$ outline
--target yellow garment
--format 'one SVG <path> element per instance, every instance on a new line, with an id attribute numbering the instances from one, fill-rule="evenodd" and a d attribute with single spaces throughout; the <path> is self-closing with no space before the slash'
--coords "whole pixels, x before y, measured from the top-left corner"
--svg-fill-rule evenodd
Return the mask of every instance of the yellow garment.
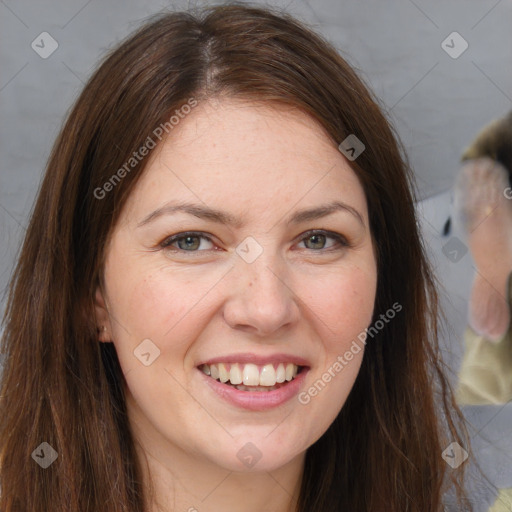
<path id="1" fill-rule="evenodd" d="M 468 326 L 464 334 L 465 350 L 459 376 L 459 380 L 456 392 L 456 400 L 461 405 L 503 404 L 512 401 L 512 323 L 503 337 L 497 342 L 492 342 L 477 334 Z M 512 488 L 500 489 L 495 502 L 488 512 L 512 512 Z M 512 303 L 512 273 L 508 277 L 507 298 L 510 308 Z"/>
<path id="2" fill-rule="evenodd" d="M 456 391 L 456 400 L 461 405 L 503 404 L 512 401 L 512 323 L 503 337 L 498 342 L 492 342 L 474 332 L 471 328 L 467 327 L 464 335 L 465 345 L 465 351 L 459 375 L 458 387 Z M 512 293 L 512 272 L 508 279 L 508 288 L 507 299 L 510 308 Z"/>
<path id="3" fill-rule="evenodd" d="M 512 512 L 512 488 L 507 489 L 501 489 L 497 498 L 494 504 L 487 512 Z"/>

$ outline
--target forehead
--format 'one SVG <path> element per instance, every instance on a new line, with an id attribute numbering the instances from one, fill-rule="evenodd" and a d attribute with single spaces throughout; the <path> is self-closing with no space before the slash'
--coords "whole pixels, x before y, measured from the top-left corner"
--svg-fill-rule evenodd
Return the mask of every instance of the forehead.
<path id="1" fill-rule="evenodd" d="M 332 159 L 333 151 L 336 146 L 319 123 L 310 116 L 292 107 L 274 103 L 249 101 L 237 98 L 212 98 L 199 104 L 174 127 L 167 138 L 159 147 L 153 156 L 170 151 L 187 153 L 191 147 L 201 147 L 201 151 L 186 156 L 191 159 L 199 160 L 203 157 L 211 161 L 213 157 L 222 158 L 223 162 L 239 159 L 243 161 L 264 162 L 271 158 L 278 163 L 285 157 L 289 159 L 293 155 L 309 161 L 326 162 Z M 283 158 L 276 160 L 280 154 Z"/>
<path id="2" fill-rule="evenodd" d="M 181 199 L 200 201 L 213 206 L 240 205 L 248 209 L 253 208 L 266 210 L 271 206 L 275 209 L 277 202 L 288 207 L 300 201 L 302 207 L 329 200 L 346 199 L 366 217 L 366 201 L 363 190 L 355 173 L 332 140 L 318 122 L 302 112 L 280 105 L 250 102 L 238 99 L 213 99 L 200 103 L 174 126 L 167 137 L 152 152 L 143 174 L 131 195 L 131 200 L 141 207 L 162 203 L 177 196 Z"/>

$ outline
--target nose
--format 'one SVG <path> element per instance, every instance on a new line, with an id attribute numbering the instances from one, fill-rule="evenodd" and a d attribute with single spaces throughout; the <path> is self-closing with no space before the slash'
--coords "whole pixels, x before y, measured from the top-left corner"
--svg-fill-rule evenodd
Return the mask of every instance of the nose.
<path id="1" fill-rule="evenodd" d="M 300 317 L 299 298 L 293 288 L 290 276 L 285 263 L 279 257 L 272 255 L 270 250 L 266 249 L 254 262 L 248 263 L 241 258 L 237 258 L 233 271 L 228 273 L 226 286 L 228 297 L 224 306 L 224 320 L 233 328 L 256 334 L 262 337 L 274 336 L 278 331 L 296 324 Z"/>

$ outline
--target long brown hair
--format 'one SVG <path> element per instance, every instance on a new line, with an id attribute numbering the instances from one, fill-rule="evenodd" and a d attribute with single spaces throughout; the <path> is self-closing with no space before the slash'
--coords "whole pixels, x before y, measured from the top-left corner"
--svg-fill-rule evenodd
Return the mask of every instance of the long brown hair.
<path id="1" fill-rule="evenodd" d="M 352 165 L 366 192 L 372 234 L 378 251 L 378 280 L 374 320 L 398 302 L 404 310 L 368 341 L 359 375 L 341 412 L 325 434 L 308 449 L 297 511 L 439 512 L 450 479 L 463 499 L 463 469 L 451 471 L 440 455 L 449 443 L 455 440 L 469 451 L 467 433 L 440 360 L 436 285 L 418 231 L 412 177 L 399 142 L 378 103 L 355 72 L 330 44 L 287 14 L 260 7 L 235 4 L 205 8 L 195 16 L 192 12 L 160 13 L 106 56 L 72 109 L 52 150 L 10 286 L 4 322 L 3 350 L 6 356 L 1 392 L 0 510 L 4 511 L 143 512 L 145 496 L 124 400 L 123 377 L 113 344 L 99 343 L 94 312 L 94 291 L 101 281 L 105 245 L 124 203 L 143 172 L 147 157 L 124 174 L 105 194 L 97 192 L 172 114 L 193 97 L 199 101 L 219 95 L 276 103 L 299 109 L 318 121 L 337 147 L 351 133 L 365 144 L 365 149 Z M 45 470 L 31 459 L 32 452 L 45 441 L 59 454 L 55 462 Z"/>

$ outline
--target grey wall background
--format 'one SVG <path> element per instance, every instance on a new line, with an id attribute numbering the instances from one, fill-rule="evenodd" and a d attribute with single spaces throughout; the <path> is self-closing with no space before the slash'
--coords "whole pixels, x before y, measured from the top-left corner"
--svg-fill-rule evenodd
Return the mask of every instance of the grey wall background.
<path id="1" fill-rule="evenodd" d="M 445 356 L 455 378 L 461 356 L 461 336 L 466 320 L 467 297 L 474 267 L 469 254 L 455 264 L 443 257 L 442 248 L 446 241 L 439 234 L 450 208 L 451 186 L 457 170 L 460 153 L 483 125 L 512 108 L 512 2 L 508 0 L 358 0 L 293 0 L 273 2 L 311 25 L 326 36 L 359 71 L 378 96 L 404 143 L 417 178 L 422 226 L 436 270 L 445 287 L 443 303 L 452 327 L 445 340 Z M 50 1 L 0 0 L 0 195 L 0 290 L 4 291 L 12 271 L 46 161 L 64 116 L 105 51 L 138 26 L 146 17 L 163 9 L 178 10 L 204 4 L 179 1 L 91 0 Z M 495 487 L 512 487 L 512 403 L 504 406 L 467 407 L 464 411 L 472 426 L 473 454 L 485 470 L 490 482 L 475 476 L 468 481 L 478 510 L 486 510 L 496 494 Z M 59 46 L 47 57 L 54 44 L 44 32 L 49 33 Z M 456 30 L 463 39 L 451 36 L 442 48 L 442 42 Z M 460 56 L 456 55 L 465 45 L 469 46 Z M 0 310 L 4 309 L 5 299 L 2 295 Z"/>

